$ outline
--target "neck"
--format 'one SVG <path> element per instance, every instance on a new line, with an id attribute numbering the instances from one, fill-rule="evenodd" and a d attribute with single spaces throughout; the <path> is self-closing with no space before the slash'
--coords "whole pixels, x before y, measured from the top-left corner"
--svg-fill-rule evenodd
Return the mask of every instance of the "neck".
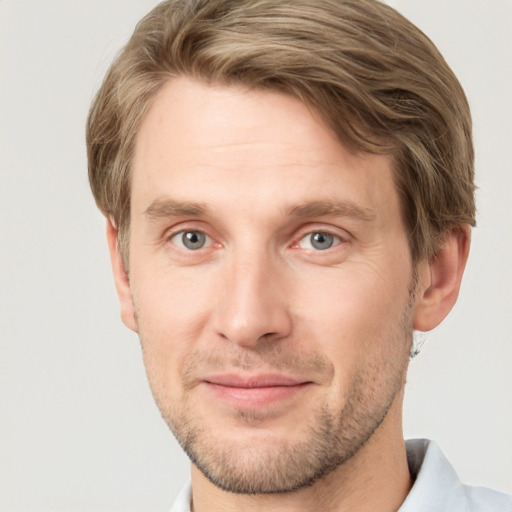
<path id="1" fill-rule="evenodd" d="M 363 447 L 348 461 L 309 487 L 286 493 L 262 495 L 245 495 L 226 492 L 213 485 L 196 467 L 192 465 L 192 512 L 210 512 L 243 510 L 249 512 L 264 510 L 279 510 L 285 512 L 305 512 L 323 510 L 338 512 L 356 510 L 360 512 L 380 511 L 387 512 L 397 511 L 405 499 L 411 487 L 412 483 L 408 468 L 406 454 L 401 425 L 401 400 L 396 400 L 385 420 Z"/>

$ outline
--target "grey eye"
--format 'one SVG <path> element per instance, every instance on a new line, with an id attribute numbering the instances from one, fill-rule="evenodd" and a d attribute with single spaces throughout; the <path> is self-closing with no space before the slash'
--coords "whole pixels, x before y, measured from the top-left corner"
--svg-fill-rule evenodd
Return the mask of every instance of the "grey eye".
<path id="1" fill-rule="evenodd" d="M 197 250 L 203 248 L 208 243 L 209 237 L 204 233 L 200 231 L 194 231 L 185 231 L 178 233 L 171 238 L 171 241 L 176 245 L 189 250 Z"/>
<path id="2" fill-rule="evenodd" d="M 306 235 L 302 239 L 299 243 L 299 247 L 306 249 L 325 250 L 331 248 L 333 245 L 341 242 L 341 240 L 338 236 L 334 235 L 324 232 L 314 232 Z"/>
<path id="3" fill-rule="evenodd" d="M 324 250 L 329 248 L 333 245 L 334 241 L 334 237 L 327 233 L 312 233 L 310 236 L 310 242 L 312 247 L 319 250 Z"/>

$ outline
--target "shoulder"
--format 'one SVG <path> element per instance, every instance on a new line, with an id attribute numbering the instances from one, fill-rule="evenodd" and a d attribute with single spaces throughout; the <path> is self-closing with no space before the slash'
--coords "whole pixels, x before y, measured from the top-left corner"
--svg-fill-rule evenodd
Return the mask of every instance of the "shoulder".
<path id="1" fill-rule="evenodd" d="M 459 512 L 512 512 L 512 496 L 507 495 L 487 488 L 467 486 L 461 483 L 455 471 L 435 442 L 424 439 L 407 440 L 407 454 L 410 472 L 414 480 L 413 488 L 398 512 L 438 512 L 442 511 Z"/>
<path id="2" fill-rule="evenodd" d="M 191 482 L 189 481 L 181 490 L 174 503 L 172 508 L 171 508 L 170 512 L 190 512 L 191 508 L 190 503 L 191 505 Z"/>
<path id="3" fill-rule="evenodd" d="M 468 506 L 468 512 L 512 512 L 512 496 L 490 489 L 482 487 L 464 486 L 467 498 Z"/>

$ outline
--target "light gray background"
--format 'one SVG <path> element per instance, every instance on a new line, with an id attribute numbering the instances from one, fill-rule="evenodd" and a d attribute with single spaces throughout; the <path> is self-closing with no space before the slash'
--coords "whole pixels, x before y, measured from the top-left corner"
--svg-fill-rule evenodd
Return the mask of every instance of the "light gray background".
<path id="1" fill-rule="evenodd" d="M 146 0 L 21 0 L 4 0 L 0 2 L 0 339 L 0 508 L 3 512 L 146 511 L 166 510 L 188 475 L 188 464 L 160 418 L 148 391 L 136 336 L 121 325 L 104 238 L 104 224 L 87 188 L 84 125 L 88 106 L 111 59 L 130 34 L 137 20 L 157 2 Z M 436 438 L 464 481 L 512 492 L 512 309 L 512 217 L 510 209 L 512 186 L 512 2 L 508 0 L 399 0 L 389 1 L 427 33 L 438 46 L 463 83 L 473 109 L 477 155 L 479 222 L 459 303 L 444 324 L 428 336 L 421 355 L 412 362 L 405 407 L 405 435 Z"/>

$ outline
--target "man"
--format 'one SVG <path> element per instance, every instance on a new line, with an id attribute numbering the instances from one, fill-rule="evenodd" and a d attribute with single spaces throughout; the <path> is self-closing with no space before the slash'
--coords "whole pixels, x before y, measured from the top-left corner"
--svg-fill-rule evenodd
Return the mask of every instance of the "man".
<path id="1" fill-rule="evenodd" d="M 87 131 L 90 181 L 97 203 L 107 218 L 107 235 L 124 324 L 139 334 L 150 385 L 163 417 L 192 461 L 192 481 L 175 502 L 174 510 L 385 510 L 512 510 L 512 499 L 493 491 L 463 487 L 434 443 L 422 441 L 403 443 L 401 408 L 413 330 L 429 331 L 440 323 L 455 303 L 468 254 L 475 213 L 470 112 L 462 88 L 430 40 L 395 11 L 377 1 L 215 0 L 203 1 L 173 0 L 161 4 L 140 22 L 128 44 L 111 67 L 91 109 Z"/>

